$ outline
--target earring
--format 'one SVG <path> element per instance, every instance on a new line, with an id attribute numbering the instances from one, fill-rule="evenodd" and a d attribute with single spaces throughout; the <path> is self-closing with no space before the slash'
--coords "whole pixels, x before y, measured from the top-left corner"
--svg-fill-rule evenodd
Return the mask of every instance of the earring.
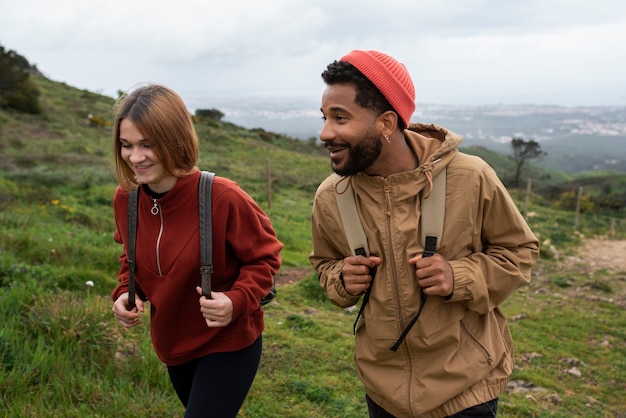
<path id="1" fill-rule="evenodd" d="M 388 135 L 384 135 L 384 138 L 387 142 L 389 144 L 391 143 Z"/>

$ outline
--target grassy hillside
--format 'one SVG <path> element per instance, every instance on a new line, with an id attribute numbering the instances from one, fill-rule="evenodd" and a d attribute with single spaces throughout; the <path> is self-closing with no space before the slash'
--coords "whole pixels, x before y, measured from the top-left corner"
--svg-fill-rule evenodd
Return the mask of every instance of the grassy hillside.
<path id="1" fill-rule="evenodd" d="M 41 117 L 0 110 L 0 316 L 0 416 L 182 416 L 184 412 L 170 387 L 164 367 L 152 353 L 146 320 L 141 327 L 125 331 L 112 319 L 109 295 L 115 284 L 120 247 L 111 240 L 114 226 L 111 201 L 115 183 L 112 167 L 110 128 L 89 122 L 88 115 L 105 122 L 112 119 L 113 99 L 38 77 L 45 112 Z M 305 272 L 303 281 L 279 288 L 279 298 L 267 307 L 264 357 L 260 370 L 240 417 L 366 417 L 362 390 L 352 364 L 352 324 L 356 313 L 339 310 L 326 300 L 309 269 L 307 257 L 310 250 L 310 208 L 315 188 L 329 172 L 328 157 L 319 147 L 261 130 L 249 130 L 221 121 L 201 121 L 196 126 L 201 142 L 200 166 L 237 181 L 267 210 L 285 247 L 283 272 L 292 269 Z M 501 417 L 620 416 L 626 409 L 626 333 L 626 318 L 623 304 L 626 271 L 586 270 L 562 262 L 575 253 L 584 236 L 626 239 L 623 213 L 583 213 L 574 232 L 575 212 L 553 208 L 551 199 L 535 193 L 529 200 L 528 221 L 542 243 L 543 257 L 535 271 L 533 284 L 512 297 L 502 308 L 512 321 L 518 364 L 512 378 L 521 388 L 502 395 Z M 576 180 L 566 175 L 535 168 L 537 187 Z M 485 153 L 484 157 L 504 176 L 513 167 L 506 156 Z M 526 196 L 511 190 L 521 210 Z M 271 195 L 265 181 L 270 171 Z M 567 370 L 580 369 L 581 376 Z"/>

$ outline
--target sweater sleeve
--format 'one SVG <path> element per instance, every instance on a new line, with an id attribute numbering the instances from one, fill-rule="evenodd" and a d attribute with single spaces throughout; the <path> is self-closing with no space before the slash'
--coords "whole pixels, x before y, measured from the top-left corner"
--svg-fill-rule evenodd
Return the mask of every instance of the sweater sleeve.
<path id="1" fill-rule="evenodd" d="M 233 319 L 252 313 L 259 307 L 260 300 L 268 294 L 274 283 L 274 277 L 277 273 L 281 265 L 281 257 L 280 252 L 283 247 L 276 234 L 269 218 L 247 193 L 233 183 L 232 187 L 226 189 L 218 198 L 220 203 L 214 205 L 214 224 L 218 218 L 225 228 L 226 245 L 231 248 L 239 263 L 239 275 L 231 288 L 224 293 L 233 301 Z"/>
<path id="2" fill-rule="evenodd" d="M 123 249 L 119 257 L 120 267 L 118 274 L 118 284 L 113 290 L 111 294 L 113 301 L 117 300 L 120 295 L 128 291 L 128 271 L 127 256 L 125 248 L 127 233 L 127 217 L 128 195 L 118 186 L 115 191 L 113 199 L 113 204 L 115 223 L 115 230 L 113 234 L 114 241 L 123 245 Z"/>

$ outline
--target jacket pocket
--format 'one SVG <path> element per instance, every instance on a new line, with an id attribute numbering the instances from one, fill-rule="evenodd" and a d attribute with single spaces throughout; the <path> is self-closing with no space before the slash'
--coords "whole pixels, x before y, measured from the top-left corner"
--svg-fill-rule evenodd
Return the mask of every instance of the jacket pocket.
<path id="1" fill-rule="evenodd" d="M 460 323 L 467 309 L 461 303 L 444 303 L 441 297 L 427 297 L 422 313 L 418 320 L 411 329 L 407 336 L 427 337 L 443 330 L 449 329 L 451 325 Z M 397 340 L 405 329 L 401 326 L 407 327 L 419 311 L 419 304 L 411 308 L 413 309 L 403 311 L 403 326 L 399 322 L 397 316 L 396 305 L 391 303 L 386 307 L 371 305 L 369 309 L 365 309 L 364 321 L 362 317 L 357 328 L 358 329 L 365 324 L 367 333 L 370 338 L 381 340 Z"/>
<path id="2" fill-rule="evenodd" d="M 459 323 L 463 318 L 466 312 L 465 306 L 460 303 L 445 303 L 441 297 L 433 296 L 426 298 L 424 309 L 419 319 L 411 332 L 420 337 L 427 337 L 444 330 L 448 329 L 454 324 Z M 408 321 L 413 320 L 412 316 Z"/>
<path id="3" fill-rule="evenodd" d="M 479 314 L 473 311 L 468 311 L 461 323 L 471 342 L 478 348 L 484 352 L 485 357 L 490 365 L 496 365 L 507 352 L 512 352 L 512 341 L 510 340 L 507 326 L 504 318 L 498 308 L 486 314 Z"/>

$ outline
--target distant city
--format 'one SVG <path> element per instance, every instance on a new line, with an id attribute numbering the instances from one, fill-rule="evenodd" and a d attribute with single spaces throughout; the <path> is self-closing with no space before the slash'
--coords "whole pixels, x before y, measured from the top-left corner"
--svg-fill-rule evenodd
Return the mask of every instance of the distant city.
<path id="1" fill-rule="evenodd" d="M 509 155 L 511 151 L 510 143 L 513 137 L 537 141 L 547 153 L 540 164 L 557 169 L 573 172 L 608 169 L 626 172 L 626 106 L 608 106 L 570 107 L 526 104 L 518 105 L 501 104 L 477 106 L 418 104 L 411 121 L 438 124 L 457 133 L 463 137 L 462 147 L 480 146 Z M 246 99 L 223 99 L 201 104 L 195 108 L 216 108 L 225 114 L 225 120 L 250 129 L 258 128 L 304 140 L 318 140 L 323 123 L 319 109 L 319 98 L 256 98 Z"/>
<path id="2" fill-rule="evenodd" d="M 538 105 L 499 105 L 465 106 L 425 104 L 418 104 L 411 121 L 439 124 L 463 136 L 466 142 L 509 142 L 513 136 L 542 141 L 573 134 L 582 135 L 621 136 L 626 137 L 626 106 L 586 107 L 569 107 Z M 253 98 L 249 99 L 222 99 L 205 107 L 218 109 L 225 114 L 225 120 L 249 128 L 258 128 L 295 137 L 303 140 L 318 136 L 322 125 L 321 114 L 319 110 L 319 99 L 295 98 Z"/>

